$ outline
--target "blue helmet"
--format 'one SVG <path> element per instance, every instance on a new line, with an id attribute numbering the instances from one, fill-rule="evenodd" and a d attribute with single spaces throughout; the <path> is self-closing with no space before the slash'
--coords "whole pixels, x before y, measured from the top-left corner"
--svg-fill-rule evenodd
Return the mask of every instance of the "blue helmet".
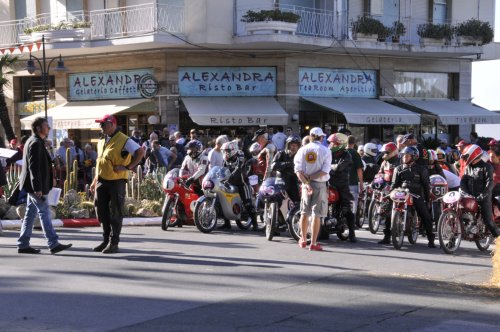
<path id="1" fill-rule="evenodd" d="M 401 155 L 408 154 L 410 155 L 413 161 L 416 161 L 419 157 L 419 152 L 417 148 L 413 146 L 407 146 L 409 147 L 405 147 L 401 152 Z"/>

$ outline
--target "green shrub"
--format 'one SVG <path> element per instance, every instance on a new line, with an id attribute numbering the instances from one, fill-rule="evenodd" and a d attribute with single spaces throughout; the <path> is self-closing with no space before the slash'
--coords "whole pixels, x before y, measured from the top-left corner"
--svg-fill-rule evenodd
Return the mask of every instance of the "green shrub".
<path id="1" fill-rule="evenodd" d="M 442 39 L 451 40 L 453 33 L 453 28 L 448 24 L 438 24 L 429 23 L 425 24 L 418 25 L 417 33 L 421 38 L 425 38 Z"/>
<path id="2" fill-rule="evenodd" d="M 474 38 L 482 41 L 482 44 L 486 44 L 490 43 L 493 39 L 494 33 L 492 28 L 489 22 L 484 22 L 473 18 L 459 24 L 455 27 L 455 31 L 457 36 L 470 36 Z"/>
<path id="3" fill-rule="evenodd" d="M 382 22 L 374 18 L 367 16 L 360 16 L 357 21 L 353 22 L 353 28 L 356 33 L 371 34 L 377 34 L 379 40 L 385 40 L 389 36 L 391 32 L 388 28 L 384 26 Z"/>
<path id="4" fill-rule="evenodd" d="M 242 17 L 241 22 L 258 22 L 275 21 L 279 21 L 291 23 L 297 23 L 300 19 L 299 15 L 292 12 L 282 11 L 278 9 L 272 10 L 262 10 L 257 12 L 250 10 Z"/>

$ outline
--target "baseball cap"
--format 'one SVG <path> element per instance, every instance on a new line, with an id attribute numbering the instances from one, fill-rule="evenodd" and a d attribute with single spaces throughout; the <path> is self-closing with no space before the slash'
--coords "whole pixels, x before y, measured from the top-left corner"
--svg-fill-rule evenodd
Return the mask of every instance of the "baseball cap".
<path id="1" fill-rule="evenodd" d="M 267 130 L 264 128 L 260 128 L 262 129 L 258 129 L 255 133 L 254 138 L 253 136 L 252 141 L 255 141 L 259 136 L 263 135 L 267 135 Z"/>
<path id="2" fill-rule="evenodd" d="M 115 116 L 108 114 L 106 115 L 105 115 L 100 119 L 95 120 L 96 123 L 102 123 L 109 122 L 115 124 L 113 125 L 117 125 L 117 120 Z"/>
<path id="3" fill-rule="evenodd" d="M 322 129 L 318 127 L 315 127 L 310 130 L 310 135 L 313 135 L 318 137 L 325 136 L 326 136 L 322 130 Z"/>
<path id="4" fill-rule="evenodd" d="M 414 134 L 410 134 L 412 133 L 408 134 L 407 134 L 403 136 L 402 144 L 403 142 L 403 144 L 407 142 L 409 140 L 414 140 L 415 138 Z"/>

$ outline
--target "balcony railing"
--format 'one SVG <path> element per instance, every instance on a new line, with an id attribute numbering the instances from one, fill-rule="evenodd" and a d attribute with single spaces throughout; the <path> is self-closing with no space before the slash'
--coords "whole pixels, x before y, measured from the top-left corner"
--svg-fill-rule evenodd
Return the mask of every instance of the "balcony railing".
<path id="1" fill-rule="evenodd" d="M 148 4 L 93 11 L 87 13 L 82 11 L 74 12 L 68 12 L 62 17 L 56 17 L 49 14 L 42 14 L 35 17 L 14 21 L 0 22 L 0 47 L 6 47 L 24 43 L 22 37 L 25 33 L 25 29 L 47 26 L 47 30 L 54 29 L 53 25 L 62 22 L 87 21 L 91 23 L 91 40 L 98 40 L 142 35 L 149 34 L 159 31 L 164 31 L 181 34 L 184 32 L 184 6 L 162 5 L 152 3 Z"/>

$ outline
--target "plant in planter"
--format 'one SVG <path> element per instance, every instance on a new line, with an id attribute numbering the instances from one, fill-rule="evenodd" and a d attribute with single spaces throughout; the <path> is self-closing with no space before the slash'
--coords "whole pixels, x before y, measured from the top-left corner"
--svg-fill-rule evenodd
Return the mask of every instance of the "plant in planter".
<path id="1" fill-rule="evenodd" d="M 418 26 L 417 33 L 421 38 L 424 44 L 431 43 L 438 44 L 442 44 L 450 41 L 453 35 L 453 29 L 450 25 L 446 24 L 441 24 L 425 23 L 427 24 L 422 24 Z M 429 40 L 435 40 L 433 42 Z"/>
<path id="2" fill-rule="evenodd" d="M 390 29 L 384 26 L 382 22 L 374 18 L 367 16 L 359 17 L 357 21 L 353 22 L 353 30 L 355 31 L 357 39 L 364 38 L 371 38 L 376 39 L 380 41 L 384 41 L 390 34 Z"/>
<path id="3" fill-rule="evenodd" d="M 272 33 L 277 32 L 277 33 L 286 32 L 294 34 L 297 28 L 300 17 L 299 15 L 292 12 L 282 11 L 278 9 L 272 10 L 262 10 L 257 12 L 251 10 L 247 11 L 245 15 L 242 16 L 241 21 L 246 23 L 246 28 L 248 33 L 261 32 L 265 33 L 271 31 Z"/>
<path id="4" fill-rule="evenodd" d="M 30 35 L 32 40 L 36 40 L 41 39 L 41 35 L 45 35 L 47 39 L 65 39 L 69 38 L 78 39 L 88 39 L 90 36 L 90 29 L 91 23 L 87 21 L 72 21 L 70 22 L 62 21 L 56 24 L 45 24 L 39 25 L 29 28 L 24 29 L 24 33 L 27 35 Z"/>
<path id="5" fill-rule="evenodd" d="M 406 33 L 406 29 L 405 25 L 401 22 L 399 21 L 395 21 L 390 29 L 390 32 L 392 36 L 392 41 L 395 43 L 399 43 L 400 37 Z"/>
<path id="6" fill-rule="evenodd" d="M 455 28 L 455 32 L 458 37 L 460 37 L 460 44 L 468 45 L 472 44 L 477 45 L 482 45 L 490 43 L 493 39 L 494 34 L 489 22 L 484 22 L 473 18 L 459 24 Z"/>

